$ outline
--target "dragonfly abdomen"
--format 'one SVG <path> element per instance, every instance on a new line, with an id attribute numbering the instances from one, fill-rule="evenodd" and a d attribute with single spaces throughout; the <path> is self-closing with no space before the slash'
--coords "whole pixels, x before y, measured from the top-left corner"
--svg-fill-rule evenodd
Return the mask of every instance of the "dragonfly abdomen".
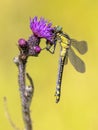
<path id="1" fill-rule="evenodd" d="M 56 86 L 56 94 L 55 92 L 56 99 L 56 103 L 58 103 L 60 99 L 61 91 L 61 86 L 63 73 L 64 66 L 65 60 L 65 56 L 60 55 L 62 56 L 60 56 L 59 67 L 58 76 Z"/>

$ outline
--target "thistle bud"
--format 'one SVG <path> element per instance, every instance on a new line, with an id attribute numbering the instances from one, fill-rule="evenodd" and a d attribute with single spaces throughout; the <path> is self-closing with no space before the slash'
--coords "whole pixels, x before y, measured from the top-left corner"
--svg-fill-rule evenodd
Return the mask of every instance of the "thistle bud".
<path id="1" fill-rule="evenodd" d="M 40 53 L 41 49 L 40 46 L 34 46 L 34 50 L 36 53 Z"/>
<path id="2" fill-rule="evenodd" d="M 28 44 L 26 40 L 22 38 L 18 40 L 18 44 L 20 48 L 24 49 L 28 47 Z"/>

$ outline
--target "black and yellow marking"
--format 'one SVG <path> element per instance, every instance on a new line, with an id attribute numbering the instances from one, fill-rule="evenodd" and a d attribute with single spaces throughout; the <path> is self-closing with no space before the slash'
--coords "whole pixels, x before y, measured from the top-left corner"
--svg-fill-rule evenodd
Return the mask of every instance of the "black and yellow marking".
<path id="1" fill-rule="evenodd" d="M 56 86 L 56 90 L 55 94 L 56 98 L 56 102 L 57 104 L 60 100 L 61 90 L 62 77 L 63 75 L 64 65 L 66 65 L 68 63 L 68 59 L 70 61 L 72 65 L 76 70 L 77 71 L 81 73 L 84 73 L 85 71 L 85 63 L 75 54 L 74 49 L 75 47 L 76 51 L 78 51 L 81 55 L 82 53 L 82 55 L 86 53 L 88 49 L 87 44 L 87 42 L 85 41 L 78 41 L 74 39 L 70 38 L 70 36 L 62 31 L 62 27 L 58 26 L 57 25 L 54 29 L 54 38 L 52 42 L 51 44 L 51 42 L 47 40 L 46 44 L 46 48 L 44 48 L 52 54 L 54 54 L 56 46 L 56 43 L 59 42 L 60 44 L 61 49 L 60 52 L 59 65 L 58 70 L 58 74 Z"/>
<path id="2" fill-rule="evenodd" d="M 66 42 L 62 40 L 61 44 L 59 45 L 61 45 L 60 56 L 59 63 L 58 72 L 58 76 L 56 86 L 56 94 L 55 92 L 56 99 L 56 103 L 58 103 L 60 99 L 61 91 L 61 86 L 63 73 L 64 65 L 66 60 L 67 52 L 68 47 L 69 49 L 68 42 L 67 40 Z M 65 38 L 64 40 L 66 40 Z M 62 39 L 63 39 L 63 38 L 62 37 Z"/>
<path id="3" fill-rule="evenodd" d="M 58 35 L 59 37 L 59 42 L 61 46 L 60 56 L 59 65 L 58 76 L 56 88 L 56 103 L 58 103 L 60 99 L 61 91 L 61 86 L 63 73 L 64 65 L 66 65 L 68 63 L 68 59 L 69 59 L 71 63 L 76 70 L 77 71 L 81 73 L 84 73 L 85 71 L 85 64 L 80 57 L 78 57 L 75 53 L 73 49 L 74 47 L 81 55 L 82 53 L 82 55 L 86 53 L 88 49 L 87 44 L 87 42 L 85 41 L 78 41 L 74 39 L 70 39 L 70 37 L 66 34 L 62 33 L 64 34 L 60 34 Z"/>
<path id="4" fill-rule="evenodd" d="M 56 103 L 58 103 L 60 99 L 61 91 L 61 86 L 57 85 L 59 86 L 56 86 L 56 94 L 55 92 L 56 99 Z"/>

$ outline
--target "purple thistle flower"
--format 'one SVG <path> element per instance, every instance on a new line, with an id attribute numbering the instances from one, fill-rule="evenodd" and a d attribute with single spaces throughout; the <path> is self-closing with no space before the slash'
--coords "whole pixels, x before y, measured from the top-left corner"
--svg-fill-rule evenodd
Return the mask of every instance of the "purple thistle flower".
<path id="1" fill-rule="evenodd" d="M 41 17 L 38 21 L 38 17 L 36 16 L 32 19 L 30 19 L 30 27 L 32 31 L 34 34 L 35 35 L 40 38 L 45 38 L 47 40 L 52 41 L 54 35 L 53 32 L 54 28 L 52 27 L 52 23 L 50 23 L 46 20 L 43 18 Z"/>

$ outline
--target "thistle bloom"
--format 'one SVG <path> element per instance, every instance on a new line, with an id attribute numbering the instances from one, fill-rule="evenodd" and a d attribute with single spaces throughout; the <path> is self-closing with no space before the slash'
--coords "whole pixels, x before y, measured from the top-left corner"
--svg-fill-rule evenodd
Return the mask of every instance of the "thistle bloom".
<path id="1" fill-rule="evenodd" d="M 43 18 L 41 17 L 38 21 L 38 17 L 35 16 L 33 19 L 30 19 L 30 27 L 31 29 L 34 34 L 35 35 L 40 38 L 45 38 L 47 40 L 52 41 L 53 36 L 54 36 L 53 32 L 54 28 L 52 27 L 52 23 L 50 23 L 46 20 Z"/>

